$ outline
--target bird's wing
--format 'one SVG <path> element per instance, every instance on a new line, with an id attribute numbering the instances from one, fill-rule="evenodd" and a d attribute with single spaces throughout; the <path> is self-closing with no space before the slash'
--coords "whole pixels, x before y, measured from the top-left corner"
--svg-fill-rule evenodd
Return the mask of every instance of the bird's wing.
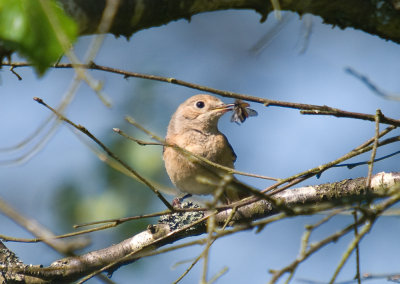
<path id="1" fill-rule="evenodd" d="M 234 163 L 236 161 L 237 157 L 237 156 L 234 151 L 233 148 L 229 142 L 227 138 L 224 134 L 222 134 L 224 138 L 226 143 L 230 150 L 232 155 L 231 154 L 232 158 L 232 162 Z"/>

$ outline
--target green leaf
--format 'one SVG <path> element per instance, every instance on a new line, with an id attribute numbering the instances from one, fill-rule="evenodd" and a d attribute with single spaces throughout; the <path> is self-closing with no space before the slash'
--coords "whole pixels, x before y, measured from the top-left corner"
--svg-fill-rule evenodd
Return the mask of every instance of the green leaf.
<path id="1" fill-rule="evenodd" d="M 53 0 L 0 0 L 0 40 L 4 46 L 18 51 L 20 55 L 27 58 L 34 66 L 37 72 L 42 75 L 50 65 L 56 62 L 63 54 L 65 48 L 68 48 L 77 37 L 77 26 L 75 22 L 65 14 L 62 8 Z"/>

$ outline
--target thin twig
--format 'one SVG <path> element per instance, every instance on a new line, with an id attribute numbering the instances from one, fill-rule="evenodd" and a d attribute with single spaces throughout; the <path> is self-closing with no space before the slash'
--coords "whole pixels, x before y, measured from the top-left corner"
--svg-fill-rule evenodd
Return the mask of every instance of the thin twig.
<path id="1" fill-rule="evenodd" d="M 209 260 L 209 252 L 210 248 L 213 243 L 213 236 L 215 229 L 215 213 L 210 216 L 210 217 L 207 222 L 207 229 L 208 233 L 207 242 L 204 249 L 202 253 L 203 261 L 203 270 L 201 279 L 200 283 L 205 284 L 207 283 L 208 266 Z"/>
<path id="2" fill-rule="evenodd" d="M 215 168 L 224 170 L 226 173 L 220 178 L 223 179 L 228 175 L 232 178 L 231 174 L 236 173 L 240 173 L 249 176 L 267 179 L 275 179 L 273 178 L 262 176 L 245 173 L 239 172 L 231 168 L 223 166 L 219 164 L 213 162 L 201 156 L 195 154 L 187 150 L 176 145 L 168 144 L 165 143 L 164 146 L 167 147 L 171 147 L 178 151 L 182 154 L 189 160 L 197 159 Z M 243 186 L 243 190 L 245 190 L 250 194 L 254 196 L 268 201 L 275 206 L 280 207 L 276 203 L 274 199 L 264 194 L 257 189 L 252 187 L 248 185 Z M 126 134 L 118 128 L 114 128 L 114 131 L 119 134 L 135 142 L 137 142 L 135 138 L 133 138 Z M 222 191 L 219 191 L 220 195 L 222 194 Z M 240 183 L 240 180 L 235 182 Z M 143 140 L 141 143 L 145 143 Z M 287 208 L 283 209 L 291 210 Z M 210 171 L 211 169 L 206 168 Z M 214 200 L 217 201 L 217 199 Z"/>
<path id="3" fill-rule="evenodd" d="M 391 196 L 387 199 L 379 204 L 376 204 L 373 209 L 363 208 L 366 213 L 361 219 L 365 219 L 366 221 L 364 226 L 357 236 L 353 240 L 349 246 L 344 254 L 329 283 L 333 284 L 338 274 L 345 263 L 349 257 L 351 252 L 353 251 L 355 247 L 367 233 L 369 233 L 374 223 L 377 219 L 377 217 L 390 207 L 396 203 L 400 200 L 400 186 L 398 185 L 388 189 Z M 354 224 L 356 227 L 359 222 L 354 222 Z"/>
<path id="4" fill-rule="evenodd" d="M 43 242 L 55 250 L 65 255 L 71 255 L 75 249 L 81 248 L 88 244 L 87 242 L 80 242 L 77 240 L 75 240 L 75 244 L 68 242 L 62 241 L 54 236 L 56 235 L 35 220 L 26 217 L 13 208 L 8 204 L 0 197 L 0 210 L 3 214 L 7 216 L 16 223 L 32 234 L 37 237 L 34 241 L 43 240 Z M 22 239 L 13 238 L 2 236 L 2 240 L 20 240 Z"/>
<path id="5" fill-rule="evenodd" d="M 331 235 L 322 240 L 317 243 L 310 245 L 310 247 L 304 254 L 299 256 L 293 262 L 287 266 L 279 270 L 271 270 L 271 273 L 273 273 L 273 278 L 268 282 L 271 284 L 276 283 L 281 276 L 287 272 L 290 272 L 294 270 L 303 262 L 314 253 L 320 249 L 324 246 L 334 241 L 336 241 L 352 230 L 356 224 L 352 224 Z M 360 223 L 365 221 L 365 219 L 360 219 L 359 222 Z"/>
<path id="6" fill-rule="evenodd" d="M 342 209 L 338 209 L 333 211 L 329 214 L 314 224 L 306 226 L 306 230 L 302 238 L 300 251 L 300 255 L 304 255 L 306 252 L 309 245 L 309 239 L 313 231 L 330 220 L 331 219 L 345 210 L 343 207 Z"/>
<path id="7" fill-rule="evenodd" d="M 114 227 L 118 224 L 115 223 L 111 223 L 113 224 L 108 224 L 94 228 L 84 230 L 65 234 L 42 238 L 19 238 L 11 237 L 3 235 L 0 235 L 0 239 L 7 241 L 18 242 L 29 243 L 46 242 L 46 243 L 52 240 L 57 239 L 69 238 L 70 237 L 77 236 L 97 231 L 103 230 Z"/>
<path id="8" fill-rule="evenodd" d="M 320 249 L 324 246 L 332 242 L 336 241 L 354 229 L 354 227 L 362 224 L 366 224 L 363 228 L 362 233 L 361 231 L 357 238 L 355 238 L 347 250 L 347 254 L 350 248 L 354 249 L 356 242 L 360 240 L 367 233 L 368 233 L 377 217 L 400 200 L 400 196 L 399 185 L 395 185 L 389 189 L 388 193 L 390 197 L 380 203 L 375 205 L 373 208 L 365 207 L 363 216 L 355 222 L 351 224 L 339 231 L 314 244 L 310 245 L 309 249 L 302 255 L 301 255 L 290 264 L 280 270 L 272 270 L 273 276 L 269 283 L 276 283 L 283 274 L 287 272 L 290 272 L 295 269 L 303 262 L 314 253 Z M 347 258 L 343 257 L 342 259 L 343 265 Z M 337 269 L 337 274 L 340 270 Z"/>
<path id="9" fill-rule="evenodd" d="M 11 66 L 9 70 L 19 79 L 17 80 L 20 80 L 21 82 L 22 78 L 14 69 L 16 67 L 12 66 Z"/>
<path id="10" fill-rule="evenodd" d="M 359 247 L 359 243 L 360 242 L 356 243 L 355 251 L 356 255 L 356 274 L 355 279 L 357 279 L 358 284 L 361 284 L 360 264 L 360 256 Z M 357 223 L 358 219 L 356 210 L 353 211 L 354 222 Z M 357 239 L 358 236 L 358 228 L 356 225 L 354 228 L 354 234 Z"/>
<path id="11" fill-rule="evenodd" d="M 374 161 L 376 156 L 377 148 L 379 140 L 379 131 L 380 117 L 382 114 L 380 110 L 378 108 L 376 111 L 376 116 L 375 133 L 375 137 L 372 150 L 371 153 L 370 162 L 368 166 L 368 173 L 366 186 L 369 188 L 371 184 L 371 180 L 373 169 Z"/>
<path id="12" fill-rule="evenodd" d="M 0 161 L 0 165 L 16 165 L 21 164 L 27 161 L 43 148 L 50 139 L 57 129 L 59 124 L 59 120 L 55 120 L 49 127 L 48 131 L 47 129 L 39 141 L 34 144 L 24 153 L 19 156 L 9 160 L 4 160 Z M 37 136 L 42 132 L 47 123 L 51 122 L 54 117 L 50 116 L 48 120 L 41 124 L 35 132 L 22 141 L 13 146 L 1 149 L 0 151 L 13 151 L 23 147 L 27 146 L 27 143 L 31 142 Z"/>
<path id="13" fill-rule="evenodd" d="M 236 174 L 246 176 L 263 179 L 277 181 L 281 179 L 271 177 L 239 171 L 213 162 L 201 156 L 195 154 L 187 150 L 176 145 L 167 144 L 164 140 L 152 132 L 142 126 L 138 123 L 131 117 L 127 116 L 125 119 L 131 124 L 151 137 L 160 143 L 160 145 L 167 147 L 173 147 L 177 149 L 185 154 L 200 160 L 201 161 L 214 167 L 225 171 L 232 174 Z M 137 139 L 131 137 L 121 130 L 114 127 L 114 131 L 128 139 L 140 144 L 140 143 L 145 144 L 145 142 L 143 141 L 138 142 Z M 151 145 L 159 145 L 157 144 L 148 144 Z"/>
<path id="14" fill-rule="evenodd" d="M 273 106 L 291 108 L 301 110 L 301 114 L 330 115 L 338 117 L 344 117 L 371 121 L 375 121 L 375 115 L 353 112 L 346 111 L 322 105 L 305 104 L 273 100 L 222 90 L 217 89 L 184 81 L 178 79 L 140 73 L 132 72 L 95 64 L 93 61 L 89 64 L 78 64 L 62 63 L 52 66 L 54 68 L 71 68 L 76 67 L 90 69 L 99 70 L 122 75 L 126 78 L 132 77 L 158 81 L 179 85 L 198 90 L 219 95 L 226 97 L 244 100 L 259 103 L 268 106 Z M 400 126 L 400 120 L 393 119 L 382 115 L 381 119 L 381 123 L 391 125 Z M 3 66 L 25 67 L 32 66 L 28 63 L 24 62 L 15 62 L 13 63 L 2 63 Z"/>
<path id="15" fill-rule="evenodd" d="M 348 169 L 352 169 L 358 166 L 363 165 L 369 165 L 371 162 L 371 160 L 367 160 L 369 161 L 357 162 L 355 163 L 341 164 L 333 166 L 334 167 L 347 167 Z M 375 158 L 373 162 L 375 163 L 386 159 L 394 156 L 400 154 L 400 151 L 396 151 L 390 154 L 386 155 L 385 155 L 379 158 Z"/>
<path id="16" fill-rule="evenodd" d="M 214 283 L 228 271 L 228 267 L 225 267 L 222 269 L 207 282 L 207 284 L 211 284 Z"/>
<path id="17" fill-rule="evenodd" d="M 87 223 L 74 225 L 73 228 L 77 229 L 82 227 L 95 225 L 109 223 L 114 223 L 121 224 L 129 221 L 142 219 L 147 218 L 157 217 L 172 214 L 176 213 L 168 210 L 164 211 L 149 214 L 145 214 L 136 216 L 113 219 L 110 219 L 97 221 L 89 222 Z"/>
<path id="18" fill-rule="evenodd" d="M 173 282 L 173 284 L 175 284 L 181 281 L 189 272 L 197 263 L 202 257 L 202 254 L 201 254 L 195 258 L 192 262 L 191 264 L 178 279 Z M 224 230 L 231 221 L 237 210 L 237 207 L 234 207 L 231 212 L 229 216 L 224 224 L 221 229 L 222 230 Z M 213 240 L 213 241 L 214 242 L 216 239 Z"/>
<path id="19" fill-rule="evenodd" d="M 179 152 L 189 159 L 193 159 L 194 158 L 211 166 L 215 168 L 223 170 L 229 174 L 235 173 L 253 177 L 268 179 L 277 180 L 277 179 L 269 177 L 251 174 L 237 171 L 231 168 L 223 166 L 219 164 L 213 162 L 201 156 L 195 154 L 187 150 L 176 145 L 168 144 L 166 143 L 159 137 L 143 127 L 131 118 L 127 117 L 128 122 L 142 130 L 149 135 L 161 143 L 166 147 L 172 147 Z M 278 208 L 281 208 L 275 201 L 274 199 L 264 194 L 258 190 L 247 185 L 242 188 L 246 190 L 250 193 L 260 199 L 263 199 L 268 201 L 272 204 Z M 136 142 L 136 139 L 131 139 L 131 137 L 119 129 L 114 127 L 114 131 L 123 136 Z M 288 208 L 283 206 L 282 210 L 291 210 Z M 250 201 L 253 202 L 254 200 Z"/>
<path id="20" fill-rule="evenodd" d="M 335 281 L 340 271 L 350 256 L 352 251 L 355 249 L 361 240 L 371 229 L 374 222 L 368 219 L 366 223 L 359 233 L 353 240 L 344 253 L 341 260 L 334 273 L 330 281 L 329 280 L 329 284 L 331 284 L 335 283 Z M 361 281 L 359 277 L 357 278 L 359 282 L 360 283 L 362 282 Z M 353 226 L 356 227 L 358 226 Z"/>
<path id="21" fill-rule="evenodd" d="M 49 2 L 50 1 L 40 0 L 40 3 L 45 14 L 52 27 L 58 42 L 61 46 L 64 52 L 68 58 L 70 62 L 72 62 L 71 66 L 74 70 L 78 81 L 83 80 L 87 83 L 89 87 L 93 90 L 101 101 L 105 106 L 110 107 L 111 105 L 107 97 L 102 90 L 102 83 L 94 79 L 86 70 L 87 69 L 79 65 L 83 65 L 71 48 L 71 43 L 67 36 L 61 27 L 59 20 L 52 12 Z M 95 55 L 93 51 L 91 55 Z"/>
<path id="22" fill-rule="evenodd" d="M 323 110 L 317 109 L 311 109 L 301 110 L 300 113 L 306 115 L 325 115 L 338 117 L 345 118 L 351 118 L 370 121 L 375 121 L 375 115 L 361 113 L 353 112 L 346 111 L 334 108 L 326 107 L 327 108 Z M 381 119 L 381 123 L 390 125 L 399 126 L 400 126 L 400 120 L 398 120 L 391 118 L 382 115 Z"/>
<path id="23" fill-rule="evenodd" d="M 308 178 L 324 171 L 333 166 L 351 158 L 359 155 L 369 151 L 373 149 L 373 145 L 365 146 L 364 147 L 365 143 L 363 143 L 363 148 L 359 146 L 348 153 L 339 158 L 335 160 L 325 164 L 297 174 L 291 177 L 282 180 L 278 182 L 263 190 L 262 192 L 266 192 L 274 190 L 273 193 L 274 194 L 283 190 L 287 188 L 287 187 L 276 189 L 279 186 L 285 183 L 304 177 Z M 384 140 L 380 142 L 378 142 L 377 147 L 383 146 L 392 143 L 400 141 L 400 136 L 396 136 Z M 300 179 L 299 182 L 303 180 L 304 179 Z M 374 137 L 372 141 L 376 138 Z M 367 141 L 368 143 L 371 139 Z M 381 135 L 378 136 L 381 137 Z"/>
<path id="24" fill-rule="evenodd" d="M 302 257 L 306 257 L 307 250 L 309 247 L 309 238 L 310 238 L 313 231 L 322 225 L 327 222 L 332 218 L 344 210 L 345 209 L 337 209 L 339 210 L 335 210 L 314 224 L 310 225 L 307 225 L 305 229 L 306 229 L 301 239 L 301 244 L 299 256 Z M 294 267 L 293 269 L 289 271 L 289 275 L 285 282 L 285 283 L 289 283 L 290 281 L 293 277 L 297 267 Z"/>
<path id="25" fill-rule="evenodd" d="M 45 103 L 42 99 L 35 97 L 34 100 L 43 105 L 50 110 L 59 117 L 59 119 L 66 122 L 80 131 L 86 135 L 102 148 L 107 154 L 115 160 L 122 165 L 145 184 L 149 188 L 153 191 L 159 199 L 163 202 L 166 207 L 172 211 L 176 210 L 173 207 L 163 196 L 154 186 L 153 184 L 143 177 L 127 164 L 118 157 L 90 132 L 84 127 L 76 124 L 67 118 Z"/>
<path id="26" fill-rule="evenodd" d="M 366 85 L 373 93 L 386 99 L 391 100 L 400 101 L 400 96 L 387 93 L 379 88 L 366 76 L 358 72 L 354 69 L 350 67 L 348 67 L 344 70 L 348 73 L 352 75 L 358 79 Z"/>

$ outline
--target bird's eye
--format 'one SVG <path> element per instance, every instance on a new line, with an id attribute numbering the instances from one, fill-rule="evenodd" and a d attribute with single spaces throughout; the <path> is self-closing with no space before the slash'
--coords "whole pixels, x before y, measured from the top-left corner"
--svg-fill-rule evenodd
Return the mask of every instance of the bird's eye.
<path id="1" fill-rule="evenodd" d="M 203 108 L 205 105 L 203 101 L 199 101 L 197 102 L 196 103 L 196 107 L 199 108 Z"/>

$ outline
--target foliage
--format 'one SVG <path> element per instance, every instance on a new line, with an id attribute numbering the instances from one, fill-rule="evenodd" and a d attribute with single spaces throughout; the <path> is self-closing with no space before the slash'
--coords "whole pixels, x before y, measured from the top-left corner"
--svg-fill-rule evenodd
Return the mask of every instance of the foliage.
<path id="1" fill-rule="evenodd" d="M 0 0 L 0 38 L 6 47 L 17 50 L 19 54 L 31 61 L 38 73 L 43 74 L 51 63 L 55 63 L 69 45 L 77 38 L 77 26 L 74 21 L 67 16 L 54 0 L 49 1 L 33 0 Z"/>

